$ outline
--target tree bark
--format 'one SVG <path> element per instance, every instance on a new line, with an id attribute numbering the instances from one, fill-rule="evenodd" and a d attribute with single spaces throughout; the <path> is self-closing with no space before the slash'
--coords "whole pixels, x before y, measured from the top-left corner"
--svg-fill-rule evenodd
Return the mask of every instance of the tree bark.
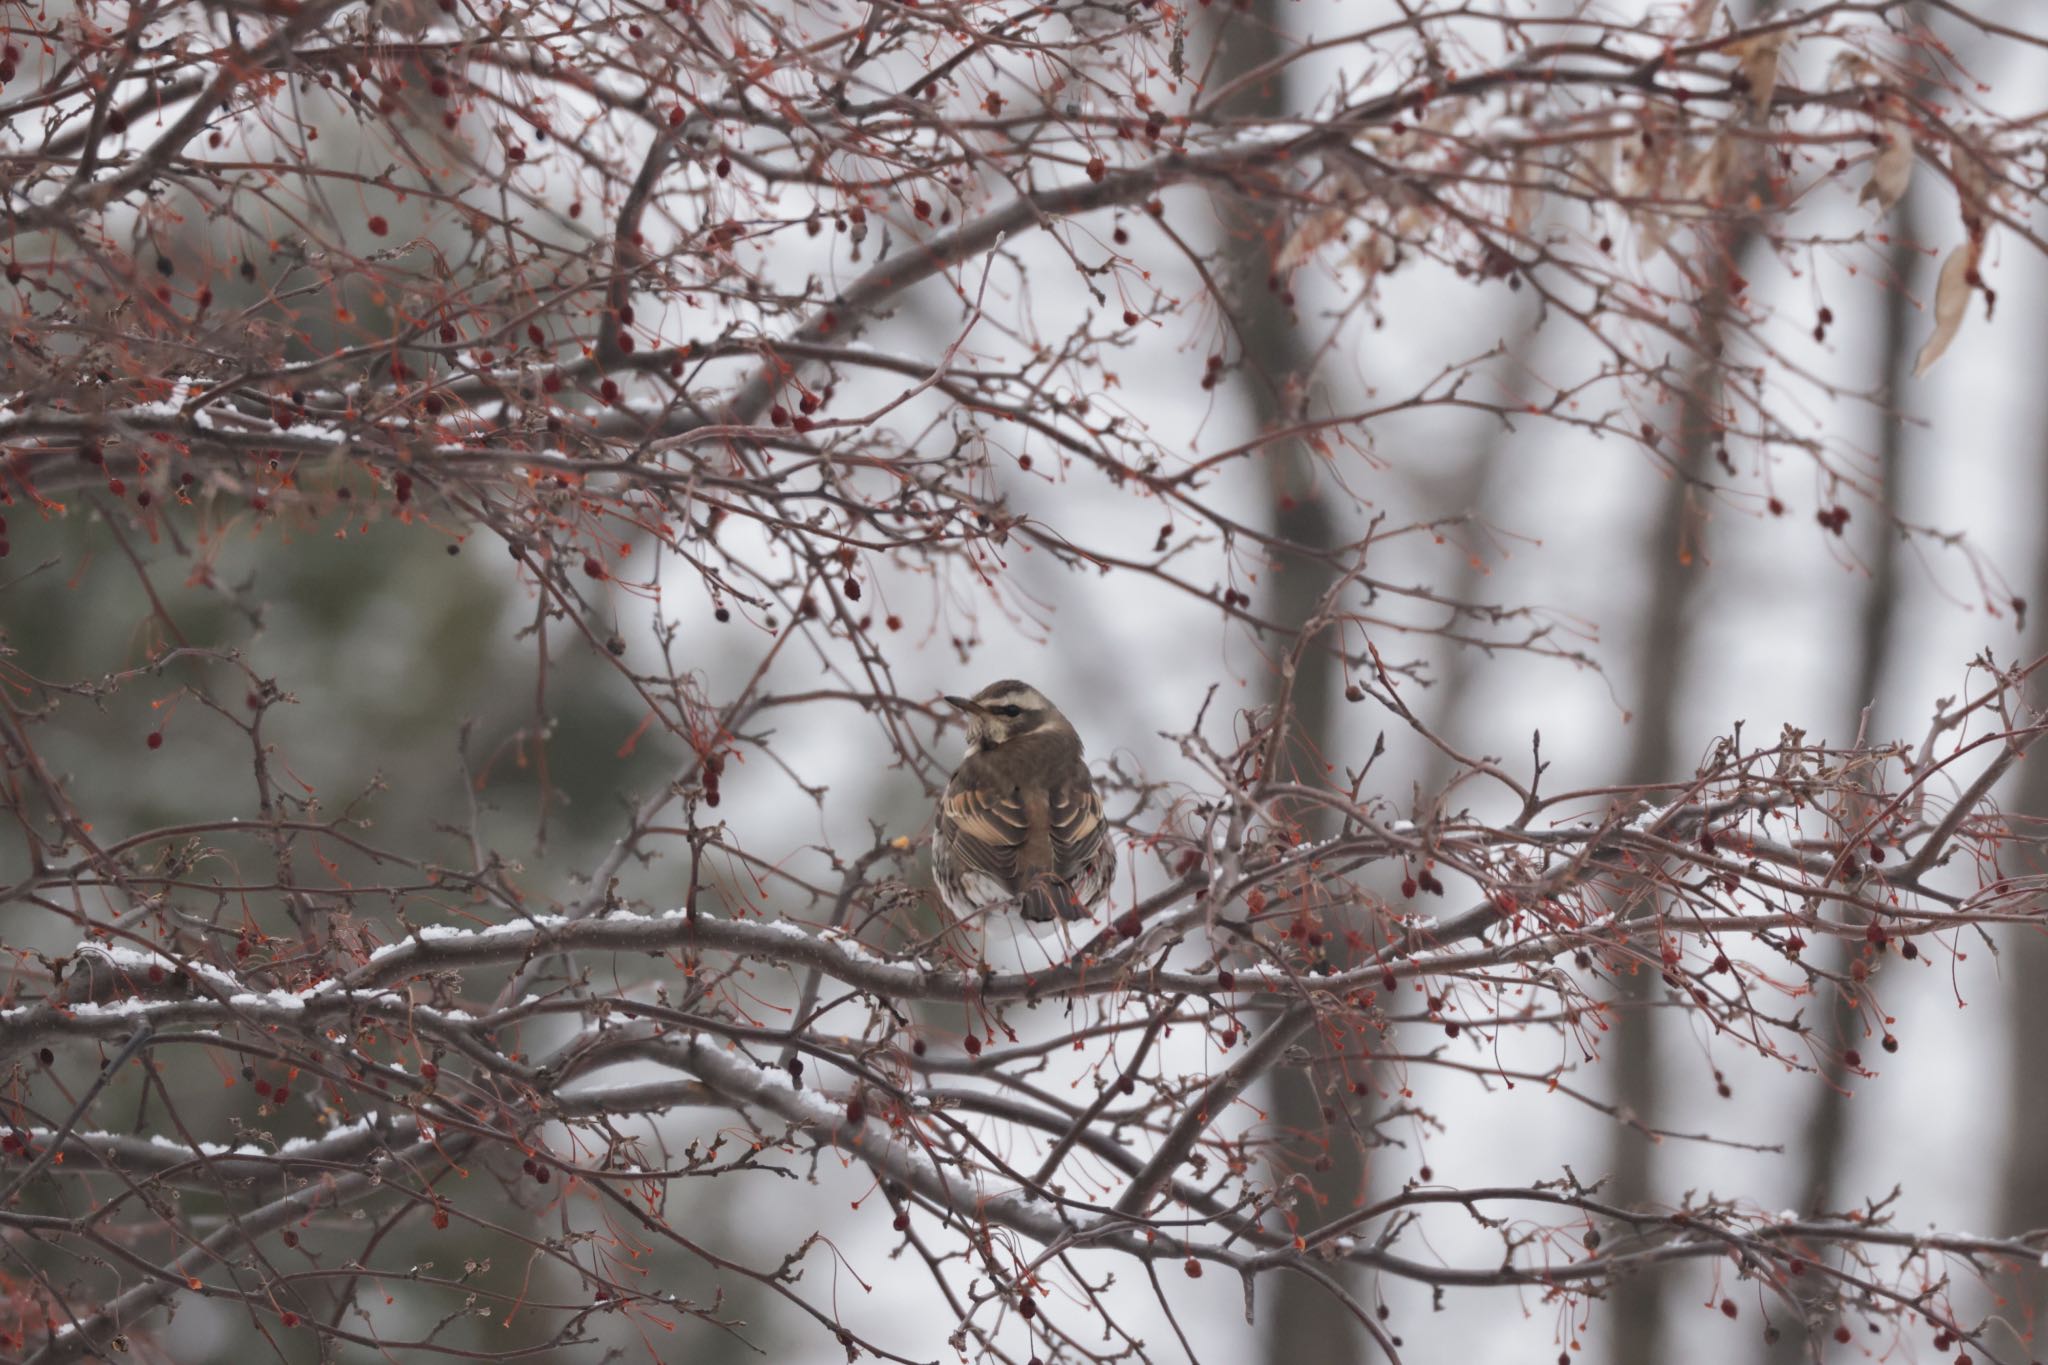
<path id="1" fill-rule="evenodd" d="M 1845 739 L 1859 730 L 1867 707 L 1874 726 L 1879 713 L 1875 701 L 1884 694 L 1888 655 L 1896 632 L 1900 537 L 1894 526 L 1906 437 L 1903 420 L 1885 420 L 1879 442 L 1883 484 L 1882 519 L 1866 552 L 1871 574 L 1859 612 L 1855 688 L 1847 699 Z M 1852 998 L 1838 992 L 1818 1005 L 1822 1070 L 1802 1132 L 1795 1200 L 1798 1209 L 1814 1214 L 1834 1207 L 1840 1195 L 1842 1166 L 1848 1139 L 1848 1103 L 1856 1080 L 1838 1060 L 1839 1047 L 1860 1045 L 1850 1039 L 1860 1020 Z M 1887 398 L 1894 411 L 1909 390 L 1917 313 L 1906 290 L 1918 260 L 1917 194 L 1909 191 L 1893 211 L 1890 268 L 1895 286 L 1886 293 L 1884 345 L 1887 358 Z M 1797 1365 L 1812 1358 L 1804 1323 L 1780 1324 L 1778 1341 L 1768 1355 L 1775 1365 Z M 1818 966 L 1837 980 L 1846 979 L 1852 954 L 1847 939 L 1822 935 L 1809 949 Z"/>
<path id="2" fill-rule="evenodd" d="M 1674 781 L 1691 770 L 1681 751 L 1679 707 L 1691 669 L 1695 638 L 1692 604 L 1705 551 L 1701 536 L 1708 494 L 1702 489 L 1719 439 L 1719 357 L 1730 303 L 1724 281 L 1741 272 L 1757 238 L 1746 228 L 1706 246 L 1704 276 L 1714 282 L 1700 298 L 1697 343 L 1675 406 L 1674 462 L 1647 551 L 1652 563 L 1634 670 L 1639 706 L 1632 718 L 1632 740 L 1622 780 L 1630 784 Z M 1605 1057 L 1618 1103 L 1648 1126 L 1656 1126 L 1662 1097 L 1655 1001 L 1660 977 L 1646 965 L 1619 978 L 1615 1002 L 1617 1017 Z M 1665 1273 L 1652 1269 L 1619 1284 L 1612 1298 L 1610 1360 L 1616 1365 L 1637 1365 L 1663 1359 Z M 1617 1123 L 1613 1130 L 1607 1192 L 1613 1203 L 1627 1208 L 1659 1203 L 1654 1143 L 1633 1125 Z"/>
<path id="3" fill-rule="evenodd" d="M 2014 936 L 2003 949 L 2000 975 L 2014 987 L 2004 991 L 2006 1014 L 2005 1062 L 2008 1076 L 2001 1089 L 2010 1102 L 1997 1230 L 2012 1233 L 2048 1227 L 2048 1161 L 2042 1153 L 2043 1134 L 2048 1132 L 2048 1085 L 2044 1085 L 2039 1049 L 2048 1027 L 2048 938 L 2037 930 Z M 2048 819 L 2048 756 L 2038 744 L 2021 763 L 2008 817 L 2022 833 L 2036 838 Z M 2010 1303 L 1998 1310 L 2015 1323 L 2026 1323 L 2036 1331 L 2048 1310 L 2048 1271 L 2037 1265 L 2018 1265 Z M 2048 652 L 2048 548 L 2038 558 L 2028 600 L 2033 618 L 2027 656 Z M 2008 860 L 2007 876 L 2039 876 L 2038 859 L 2023 846 Z M 2032 700 L 2036 707 L 2048 706 L 2048 696 L 2037 683 Z M 2037 450 L 2048 451 L 2048 430 L 2036 435 Z M 2043 492 L 2048 492 L 2048 465 L 2044 465 Z"/>
<path id="4" fill-rule="evenodd" d="M 1230 272 L 1224 285 L 1244 364 L 1237 387 L 1258 431 L 1270 430 L 1297 416 L 1288 406 L 1311 362 L 1292 311 L 1272 286 L 1271 213 L 1227 191 L 1216 198 Z M 1334 1085 L 1335 1077 L 1298 1067 L 1275 1070 L 1271 1097 L 1277 1124 L 1291 1139 L 1286 1163 L 1309 1177 L 1309 1189 L 1292 1210 L 1303 1233 L 1351 1210 L 1362 1199 L 1366 1177 L 1363 1100 Z M 1315 458 L 1301 441 L 1271 444 L 1259 465 L 1266 478 L 1270 525 L 1281 539 L 1305 552 L 1275 556 L 1264 575 L 1265 611 L 1283 625 L 1299 627 L 1311 620 L 1335 576 L 1331 564 L 1315 552 L 1334 549 L 1345 535 L 1339 514 L 1317 484 Z M 1266 1359 L 1280 1365 L 1362 1358 L 1371 1348 L 1362 1329 L 1342 1303 L 1303 1276 L 1276 1277 L 1258 1311 Z M 1289 760 L 1302 767 L 1304 781 L 1318 781 L 1336 731 L 1335 703 L 1340 684 L 1338 667 L 1327 655 L 1311 649 L 1292 683 Z M 1287 9 L 1276 0 L 1253 0 L 1244 8 L 1216 6 L 1215 60 L 1206 84 L 1218 87 L 1268 62 L 1281 53 Z M 1230 112 L 1249 117 L 1276 115 L 1287 107 L 1278 81 L 1250 85 L 1233 100 Z M 1348 1289 L 1358 1281 L 1356 1270 L 1334 1265 L 1328 1269 Z M 1291 642 L 1275 640 L 1276 665 L 1269 699 L 1279 694 L 1277 657 Z M 1320 812 L 1303 817 L 1313 827 Z"/>

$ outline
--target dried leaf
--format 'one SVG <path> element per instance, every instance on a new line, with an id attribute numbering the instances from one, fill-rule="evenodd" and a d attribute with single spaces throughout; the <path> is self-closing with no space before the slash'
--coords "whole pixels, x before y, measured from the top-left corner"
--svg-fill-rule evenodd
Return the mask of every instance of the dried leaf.
<path id="1" fill-rule="evenodd" d="M 1915 378 L 1924 376 L 1949 347 L 1961 326 L 1973 288 L 1971 280 L 1977 264 L 1980 250 L 1977 243 L 1970 242 L 1953 250 L 1945 260 L 1940 273 L 1934 305 L 1935 328 L 1917 355 L 1914 370 Z"/>
<path id="2" fill-rule="evenodd" d="M 1666 166 L 1677 139 L 1669 129 L 1667 120 L 1653 112 L 1646 112 L 1633 134 L 1626 139 L 1619 153 L 1621 174 L 1618 178 L 1619 187 L 1625 195 L 1633 197 L 1653 197 L 1662 195 Z"/>
<path id="3" fill-rule="evenodd" d="M 1376 230 L 1366 232 L 1365 238 L 1349 257 L 1349 263 L 1364 272 L 1368 279 L 1392 270 L 1400 261 L 1398 242 L 1386 233 Z"/>
<path id="4" fill-rule="evenodd" d="M 1885 134 L 1886 142 L 1874 160 L 1871 175 L 1859 194 L 1859 202 L 1875 202 L 1881 214 L 1890 211 L 1904 194 L 1909 184 L 1915 160 L 1914 142 L 1909 126 L 1897 121 L 1887 121 Z"/>
<path id="5" fill-rule="evenodd" d="M 1672 180 L 1688 181 L 1692 164 L 1690 145 L 1679 130 L 1675 117 L 1652 105 L 1638 116 L 1635 134 L 1625 139 L 1617 152 L 1621 162 L 1618 188 L 1624 197 L 1650 204 L 1666 202 L 1673 196 Z M 1648 233 L 1638 244 L 1640 259 L 1648 260 L 1661 250 L 1671 228 L 1657 215 L 1640 208 L 1631 208 L 1630 217 Z"/>
<path id="6" fill-rule="evenodd" d="M 1510 232 L 1519 235 L 1526 231 L 1535 218 L 1540 196 L 1540 162 L 1517 157 L 1510 172 L 1514 187 L 1510 194 L 1506 224 Z"/>
<path id="7" fill-rule="evenodd" d="M 1714 18 L 1720 9 L 1720 0 L 1693 0 L 1681 24 L 1681 31 L 1688 40 L 1696 41 L 1704 37 L 1710 29 Z"/>
<path id="8" fill-rule="evenodd" d="M 1601 135 L 1588 146 L 1582 146 L 1572 153 L 1583 174 L 1597 185 L 1611 191 L 1617 189 L 1616 149 L 1619 138 Z"/>
<path id="9" fill-rule="evenodd" d="M 1717 135 L 1707 150 L 1692 166 L 1686 185 L 1685 196 L 1689 201 L 1711 207 L 1726 202 L 1733 174 L 1740 163 L 1736 142 L 1725 133 Z"/>
<path id="10" fill-rule="evenodd" d="M 1964 216 L 1983 218 L 1992 203 L 1995 187 L 1991 174 L 1974 149 L 1960 142 L 1951 147 L 1950 167 Z"/>
<path id="11" fill-rule="evenodd" d="M 1668 243 L 1672 224 L 1661 215 L 1633 211 L 1630 216 L 1637 228 L 1637 252 L 1639 260 L 1649 261 L 1662 251 Z"/>
<path id="12" fill-rule="evenodd" d="M 1402 260 L 1401 249 L 1403 242 L 1419 240 L 1425 235 L 1431 223 L 1431 215 L 1411 203 L 1397 212 L 1390 229 L 1371 228 L 1363 241 L 1350 255 L 1350 263 L 1364 271 L 1368 279 L 1392 271 Z"/>
<path id="13" fill-rule="evenodd" d="M 1984 140 L 1966 130 L 1954 135 L 1949 152 L 1949 168 L 1957 190 L 1960 210 L 1972 237 L 1980 237 L 1996 211 L 2007 208 L 2014 202 L 2010 163 L 2007 157 L 1986 144 Z"/>
<path id="14" fill-rule="evenodd" d="M 1316 205 L 1298 224 L 1276 257 L 1275 270 L 1283 272 L 1304 263 L 1321 247 L 1342 234 L 1355 209 L 1371 193 L 1358 171 L 1341 157 L 1326 155 L 1323 159 L 1324 172 L 1316 196 Z"/>
<path id="15" fill-rule="evenodd" d="M 1285 272 L 1306 261 L 1321 247 L 1341 234 L 1348 217 L 1347 211 L 1342 205 L 1319 210 L 1304 219 L 1286 241 L 1275 262 L 1275 271 Z"/>
<path id="16" fill-rule="evenodd" d="M 1779 30 L 1730 44 L 1726 50 L 1737 59 L 1739 67 L 1748 81 L 1752 108 L 1768 109 L 1778 80 L 1780 53 L 1791 37 L 1791 29 Z"/>
<path id="17" fill-rule="evenodd" d="M 1882 81 L 1883 74 L 1867 57 L 1852 51 L 1846 51 L 1837 55 L 1831 66 L 1828 81 L 1829 89 L 1834 90 Z"/>

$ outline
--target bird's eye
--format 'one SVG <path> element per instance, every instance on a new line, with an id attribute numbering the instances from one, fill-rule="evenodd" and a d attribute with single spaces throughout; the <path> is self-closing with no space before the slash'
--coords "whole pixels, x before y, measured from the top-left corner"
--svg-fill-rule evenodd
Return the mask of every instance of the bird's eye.
<path id="1" fill-rule="evenodd" d="M 1012 704 L 997 708 L 1003 715 L 1014 718 L 1022 714 L 1022 707 Z"/>

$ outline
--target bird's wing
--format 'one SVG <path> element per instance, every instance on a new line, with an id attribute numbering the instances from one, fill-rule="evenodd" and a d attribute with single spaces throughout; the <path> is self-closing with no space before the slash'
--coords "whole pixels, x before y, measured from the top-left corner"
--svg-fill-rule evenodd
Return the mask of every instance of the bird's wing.
<path id="1" fill-rule="evenodd" d="M 950 836 L 953 853 L 969 866 L 1013 888 L 1017 885 L 1019 856 L 1028 836 L 1028 814 L 1021 800 L 1008 790 L 963 780 L 958 773 L 940 801 L 939 814 L 941 833 Z"/>
<path id="2" fill-rule="evenodd" d="M 1072 773 L 1053 785 L 1050 792 L 1050 817 L 1056 867 L 1061 876 L 1070 877 L 1097 857 L 1107 836 L 1107 829 L 1101 800 L 1087 771 L 1077 760 Z"/>

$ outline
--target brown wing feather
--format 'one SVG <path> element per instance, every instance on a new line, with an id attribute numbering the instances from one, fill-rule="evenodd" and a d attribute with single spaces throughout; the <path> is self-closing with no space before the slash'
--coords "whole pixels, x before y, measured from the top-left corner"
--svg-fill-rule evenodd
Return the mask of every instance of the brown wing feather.
<path id="1" fill-rule="evenodd" d="M 939 818 L 942 834 L 950 837 L 953 853 L 968 865 L 1014 889 L 1017 885 L 1019 856 L 1028 833 L 1025 809 L 1011 794 L 986 786 L 962 782 L 958 773 L 940 801 Z"/>
<path id="2" fill-rule="evenodd" d="M 1084 771 L 1079 778 L 1054 789 L 1051 794 L 1050 813 L 1056 866 L 1061 875 L 1069 876 L 1096 857 L 1107 834 L 1101 800 Z"/>
<path id="3" fill-rule="evenodd" d="M 1022 896 L 1021 913 L 1032 920 L 1083 917 L 1106 888 L 1115 862 L 1101 803 L 1076 742 L 1070 734 L 1034 736 L 970 756 L 955 773 L 938 806 L 938 832 L 945 857 L 995 882 L 1009 894 Z"/>

